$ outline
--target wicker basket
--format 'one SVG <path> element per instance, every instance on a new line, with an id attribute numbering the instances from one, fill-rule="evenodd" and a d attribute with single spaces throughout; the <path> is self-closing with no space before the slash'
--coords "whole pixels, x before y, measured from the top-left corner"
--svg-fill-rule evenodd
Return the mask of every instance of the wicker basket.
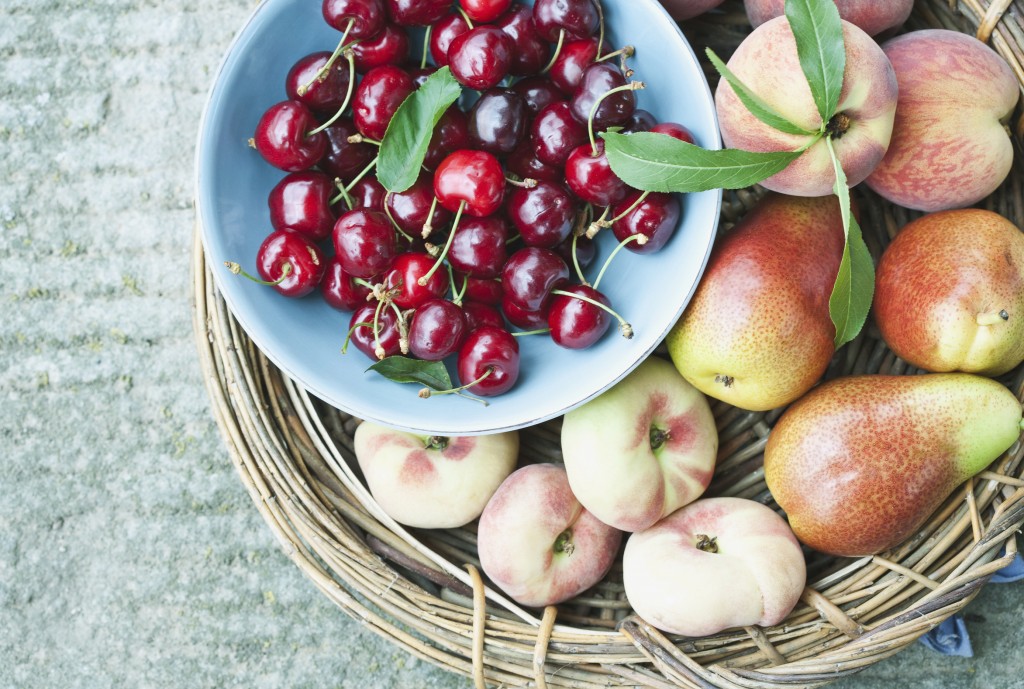
<path id="1" fill-rule="evenodd" d="M 316 400 L 276 369 L 239 328 L 212 282 L 197 235 L 194 253 L 194 323 L 205 377 L 216 418 L 244 484 L 288 555 L 325 595 L 363 623 L 420 658 L 473 678 L 476 684 L 576 688 L 647 685 L 660 688 L 821 686 L 899 652 L 973 599 L 987 579 L 1016 555 L 1015 533 L 1024 522 L 1024 445 L 1019 442 L 984 472 L 957 490 L 914 537 L 882 555 L 857 559 L 821 557 L 809 561 L 809 584 L 797 608 L 778 627 L 735 630 L 700 639 L 667 637 L 633 615 L 625 599 L 618 565 L 600 585 L 567 603 L 535 613 L 510 604 L 479 575 L 474 530 L 406 531 L 376 507 L 353 467 L 352 433 L 359 422 Z M 738 495 L 773 504 L 763 481 L 762 450 L 780 410 L 752 414 L 720 403 L 713 405 L 720 435 L 719 463 L 708 495 Z M 1002 53 L 1024 84 L 1024 1 L 919 0 L 907 28 L 942 27 L 976 34 Z M 889 351 L 869 324 L 861 336 L 838 352 L 826 376 L 858 372 L 913 372 Z M 728 56 L 749 29 L 740 4 L 730 1 L 723 11 L 686 24 L 685 31 L 699 53 L 707 45 Z M 859 189 L 865 238 L 876 258 L 899 228 L 916 216 Z M 559 419 L 522 431 L 522 455 L 536 461 L 559 461 Z M 1019 163 L 1007 183 L 983 204 L 1024 227 L 1024 171 Z M 725 196 L 722 228 L 730 227 L 757 198 L 757 189 Z M 1002 379 L 1020 398 L 1024 393 L 1024 366 Z M 1015 126 L 1015 144 L 1024 136 L 1024 119 Z"/>

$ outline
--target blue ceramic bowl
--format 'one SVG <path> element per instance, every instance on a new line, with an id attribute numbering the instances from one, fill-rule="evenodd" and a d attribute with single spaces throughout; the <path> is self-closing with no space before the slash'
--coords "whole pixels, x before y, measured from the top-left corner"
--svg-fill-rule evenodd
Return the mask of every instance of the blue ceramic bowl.
<path id="1" fill-rule="evenodd" d="M 352 346 L 344 356 L 341 352 L 351 314 L 333 310 L 315 293 L 296 301 L 228 272 L 222 262 L 235 260 L 254 273 L 257 249 L 271 229 L 266 196 L 284 174 L 268 164 L 246 144 L 265 108 L 285 98 L 284 81 L 289 68 L 301 57 L 317 50 L 332 50 L 340 36 L 322 19 L 319 1 L 266 0 L 259 5 L 232 44 L 216 76 L 200 126 L 196 165 L 197 206 L 206 256 L 229 309 L 257 346 L 283 371 L 317 397 L 358 417 L 413 431 L 451 435 L 477 434 L 522 428 L 559 415 L 596 396 L 627 374 L 654 350 L 683 311 L 703 271 L 717 227 L 722 192 L 718 190 L 684 196 L 681 225 L 659 253 L 644 255 L 621 251 L 602 281 L 602 290 L 633 327 L 636 336 L 626 341 L 613 326 L 597 344 L 581 352 L 562 349 L 545 336 L 521 337 L 521 377 L 512 391 L 489 399 L 487 406 L 453 395 L 419 399 L 417 385 L 400 385 L 365 370 L 372 362 Z M 647 90 L 637 92 L 638 106 L 650 111 L 661 121 L 675 121 L 689 127 L 702 147 L 719 148 L 720 140 L 711 93 L 695 55 L 672 19 L 655 0 L 603 0 L 609 45 L 635 45 L 637 54 L 629 62 Z M 598 234 L 598 257 L 589 271 L 594 272 L 615 245 L 614 235 L 609 230 Z"/>

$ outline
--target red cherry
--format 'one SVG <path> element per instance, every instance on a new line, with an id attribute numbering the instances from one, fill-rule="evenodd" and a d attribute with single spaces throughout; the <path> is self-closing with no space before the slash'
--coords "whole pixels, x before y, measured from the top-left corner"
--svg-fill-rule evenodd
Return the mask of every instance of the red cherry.
<path id="1" fill-rule="evenodd" d="M 447 66 L 449 62 L 448 53 L 451 43 L 455 38 L 469 31 L 470 27 L 462 15 L 456 12 L 441 18 L 433 25 L 429 39 L 429 50 L 434 63 L 439 67 Z"/>
<path id="2" fill-rule="evenodd" d="M 592 345 L 603 336 L 610 326 L 612 317 L 606 310 L 570 295 L 580 295 L 610 307 L 610 302 L 602 293 L 587 285 L 574 285 L 561 288 L 562 293 L 553 295 L 548 313 L 547 321 L 552 340 L 560 346 L 572 349 L 583 349 Z"/>
<path id="3" fill-rule="evenodd" d="M 502 394 L 512 388 L 519 376 L 520 360 L 518 343 L 512 335 L 503 329 L 484 325 L 468 335 L 459 352 L 457 366 L 459 379 L 464 385 L 479 381 L 469 387 L 468 391 L 480 396 L 492 396 Z"/>
<path id="4" fill-rule="evenodd" d="M 464 86 L 481 91 L 494 87 L 508 74 L 512 58 L 513 43 L 511 38 L 499 28 L 491 25 L 481 25 L 453 39 L 448 50 L 449 66 L 454 77 Z"/>
<path id="5" fill-rule="evenodd" d="M 356 90 L 353 105 L 353 119 L 356 127 L 363 136 L 377 140 L 382 139 L 395 112 L 408 95 L 415 90 L 415 86 L 408 72 L 391 64 L 373 68 L 363 78 Z"/>
<path id="6" fill-rule="evenodd" d="M 410 45 L 408 36 L 404 29 L 388 22 L 377 34 L 370 38 L 364 39 L 349 46 L 352 52 L 356 71 L 364 74 L 376 67 L 387 65 L 399 66 L 406 63 L 409 57 Z"/>
<path id="7" fill-rule="evenodd" d="M 450 301 L 443 299 L 433 299 L 423 304 L 416 310 L 409 327 L 409 348 L 411 353 L 418 358 L 429 361 L 439 361 L 458 351 L 468 332 L 466 316 L 461 308 Z"/>
<path id="8" fill-rule="evenodd" d="M 349 192 L 349 197 L 352 202 L 352 210 L 360 209 L 384 212 L 384 201 L 387 191 L 374 176 L 367 176 L 355 184 Z"/>
<path id="9" fill-rule="evenodd" d="M 501 310 L 507 320 L 514 326 L 523 330 L 536 330 L 546 328 L 547 326 L 546 308 L 539 311 L 529 311 L 521 307 L 509 299 L 507 295 L 503 295 L 501 303 Z"/>
<path id="10" fill-rule="evenodd" d="M 624 132 L 628 133 L 645 132 L 649 131 L 658 124 L 656 119 L 653 114 L 646 110 L 637 108 L 624 125 Z"/>
<path id="11" fill-rule="evenodd" d="M 464 219 L 456 230 L 447 257 L 453 269 L 469 276 L 480 278 L 494 278 L 499 276 L 507 257 L 506 244 L 508 237 L 508 229 L 504 220 L 498 214 L 486 217 Z M 458 288 L 460 283 L 456 282 Z"/>
<path id="12" fill-rule="evenodd" d="M 532 8 L 525 5 L 518 5 L 496 20 L 495 25 L 503 30 L 510 38 L 513 45 L 509 73 L 518 76 L 538 74 L 548 62 L 551 47 L 538 33 L 533 21 Z"/>
<path id="13" fill-rule="evenodd" d="M 486 23 L 491 22 L 503 14 L 512 5 L 512 0 L 460 0 L 460 5 L 473 22 Z"/>
<path id="14" fill-rule="evenodd" d="M 348 30 L 348 36 L 359 39 L 372 38 L 384 27 L 387 18 L 382 0 L 323 0 L 322 7 L 322 13 L 326 22 L 335 29 L 343 32 Z"/>
<path id="15" fill-rule="evenodd" d="M 455 285 L 459 290 L 463 284 L 463 277 L 466 281 L 464 300 L 483 303 L 489 305 L 496 306 L 500 304 L 503 292 L 500 279 L 476 278 L 468 276 L 457 276 Z"/>
<path id="16" fill-rule="evenodd" d="M 565 167 L 565 177 L 567 185 L 582 201 L 603 207 L 610 206 L 618 202 L 626 195 L 628 188 L 612 171 L 604 151 L 604 140 L 598 140 L 593 147 L 588 143 L 581 145 L 570 154 Z"/>
<path id="17" fill-rule="evenodd" d="M 476 329 L 485 326 L 500 328 L 505 329 L 505 323 L 499 310 L 492 305 L 474 301 L 467 301 L 462 304 L 467 326 L 467 332 L 471 332 Z"/>
<path id="18" fill-rule="evenodd" d="M 387 0 L 387 7 L 389 15 L 395 23 L 404 26 L 425 26 L 433 24 L 442 18 L 449 10 L 452 4 L 451 0 Z"/>
<path id="19" fill-rule="evenodd" d="M 500 155 L 512 153 L 524 138 L 527 115 L 526 107 L 519 95 L 510 89 L 494 88 L 484 92 L 472 107 L 468 115 L 468 132 L 472 147 Z"/>
<path id="20" fill-rule="evenodd" d="M 536 247 L 526 247 L 511 255 L 502 270 L 502 285 L 505 297 L 526 311 L 542 312 L 549 301 L 551 290 L 568 281 L 569 271 L 565 262 L 553 250 Z"/>
<path id="21" fill-rule="evenodd" d="M 356 277 L 370 278 L 386 270 L 391 264 L 397 253 L 393 227 L 387 217 L 382 213 L 360 209 L 346 212 L 339 217 L 332 231 L 332 238 L 336 255 L 345 271 Z"/>
<path id="22" fill-rule="evenodd" d="M 348 117 L 341 117 L 324 130 L 328 143 L 325 153 L 318 166 L 329 174 L 346 182 L 350 182 L 372 161 L 377 154 L 377 147 L 367 143 L 352 143 L 347 140 L 358 132 L 354 124 Z"/>
<path id="23" fill-rule="evenodd" d="M 562 187 L 548 182 L 539 182 L 534 188 L 517 188 L 513 191 L 506 204 L 506 210 L 513 224 L 518 231 L 524 243 L 530 246 L 553 248 L 568 237 L 572 229 L 577 209 L 576 203 L 570 193 Z"/>
<path id="24" fill-rule="evenodd" d="M 470 148 L 470 142 L 467 115 L 454 104 L 447 109 L 438 122 L 428 146 L 423 165 L 427 170 L 435 170 L 445 157 L 456 150 Z"/>
<path id="25" fill-rule="evenodd" d="M 344 104 L 349 82 L 349 70 L 345 61 L 336 61 L 322 79 L 316 78 L 331 56 L 330 52 L 323 51 L 310 54 L 297 61 L 287 74 L 285 84 L 288 98 L 302 102 L 315 112 L 332 115 Z"/>
<path id="26" fill-rule="evenodd" d="M 599 41 L 595 36 L 565 43 L 561 51 L 554 61 L 548 73 L 548 77 L 566 96 L 571 96 L 574 92 L 581 79 L 583 72 L 587 67 L 595 62 L 599 52 Z"/>
<path id="27" fill-rule="evenodd" d="M 636 98 L 626 79 L 618 67 L 607 62 L 590 64 L 584 71 L 575 89 L 571 103 L 572 114 L 581 122 L 585 123 L 592 117 L 594 129 L 604 130 L 608 127 L 624 124 L 632 114 L 636 106 Z"/>
<path id="28" fill-rule="evenodd" d="M 575 248 L 576 256 L 576 261 L 579 265 L 581 270 L 584 270 L 591 265 L 596 256 L 597 250 L 595 242 L 584 234 L 576 238 L 576 244 Z M 569 267 L 573 265 L 573 238 L 571 235 L 553 249 L 566 263 Z"/>
<path id="29" fill-rule="evenodd" d="M 512 85 L 511 89 L 522 97 L 530 116 L 535 117 L 539 112 L 552 103 L 563 100 L 565 96 L 560 90 L 550 79 L 540 76 L 526 77 Z"/>
<path id="30" fill-rule="evenodd" d="M 324 272 L 325 266 L 324 257 L 317 245 L 302 235 L 290 231 L 274 230 L 263 242 L 258 250 L 256 258 L 257 270 L 262 280 L 273 283 L 272 288 L 287 297 L 300 297 L 310 293 L 316 288 Z"/>
<path id="31" fill-rule="evenodd" d="M 407 252 L 398 255 L 385 275 L 384 282 L 387 290 L 394 290 L 393 302 L 401 309 L 415 309 L 428 301 L 441 296 L 447 291 L 449 283 L 448 274 L 444 271 L 435 271 L 427 280 L 425 286 L 419 283 L 420 278 L 428 274 L 436 261 L 426 253 L 414 252 Z"/>
<path id="32" fill-rule="evenodd" d="M 288 229 L 304 235 L 315 241 L 325 239 L 330 233 L 336 220 L 330 201 L 336 190 L 332 179 L 324 173 L 312 170 L 289 173 L 272 189 L 268 197 L 269 214 L 272 226 L 277 230 Z"/>
<path id="33" fill-rule="evenodd" d="M 398 324 L 398 318 L 393 309 L 375 302 L 364 305 L 353 312 L 349 325 L 351 342 L 361 351 L 374 361 L 401 354 L 401 334 Z"/>
<path id="34" fill-rule="evenodd" d="M 402 192 L 388 194 L 386 198 L 387 208 L 391 216 L 402 231 L 415 237 L 420 236 L 428 219 L 433 230 L 442 229 L 451 219 L 450 212 L 435 202 L 432 177 L 429 172 L 422 172 L 412 186 Z"/>
<path id="35" fill-rule="evenodd" d="M 324 154 L 327 146 L 326 136 L 321 132 L 307 137 L 307 133 L 319 125 L 308 107 L 298 101 L 286 100 L 273 105 L 265 111 L 258 122 L 252 144 L 268 163 L 280 169 L 291 172 L 307 169 L 316 164 Z"/>
<path id="36" fill-rule="evenodd" d="M 434 193 L 442 206 L 453 212 L 458 212 L 460 205 L 465 204 L 465 212 L 477 217 L 483 217 L 494 214 L 501 206 L 504 194 L 505 180 L 501 165 L 495 156 L 484 151 L 468 150 L 461 150 L 453 153 L 443 160 L 434 173 Z"/>
<path id="37" fill-rule="evenodd" d="M 522 179 L 533 179 L 539 181 L 545 181 L 558 184 L 564 182 L 564 169 L 558 166 L 547 165 L 536 158 L 534 144 L 530 138 L 526 138 L 520 145 L 505 161 L 509 172 L 518 176 Z"/>
<path id="38" fill-rule="evenodd" d="M 336 309 L 346 311 L 352 311 L 367 303 L 367 297 L 371 291 L 365 285 L 357 284 L 352 276 L 345 272 L 337 258 L 332 256 L 327 262 L 325 272 L 319 285 L 322 296 L 327 304 Z"/>
<path id="39" fill-rule="evenodd" d="M 538 32 L 542 37 L 551 42 L 557 41 L 560 33 L 564 31 L 567 38 L 578 39 L 589 37 L 595 33 L 599 26 L 600 16 L 592 0 L 536 0 L 533 9 L 533 18 Z"/>
<path id="40" fill-rule="evenodd" d="M 695 139 L 691 131 L 682 125 L 671 122 L 666 122 L 657 124 L 651 127 L 649 131 L 656 133 L 666 134 L 683 142 L 694 144 Z"/>
<path id="41" fill-rule="evenodd" d="M 532 137 L 536 156 L 540 161 L 552 166 L 563 166 L 574 149 L 589 140 L 586 125 L 573 118 L 570 104 L 566 101 L 560 101 L 547 106 L 534 120 L 532 126 Z"/>
<path id="42" fill-rule="evenodd" d="M 652 253 L 660 250 L 672 235 L 677 227 L 681 213 L 679 200 L 675 194 L 632 191 L 612 209 L 612 217 L 616 219 L 612 224 L 613 233 L 620 242 L 633 235 L 642 235 L 646 237 L 646 243 L 630 242 L 625 247 L 636 254 Z"/>

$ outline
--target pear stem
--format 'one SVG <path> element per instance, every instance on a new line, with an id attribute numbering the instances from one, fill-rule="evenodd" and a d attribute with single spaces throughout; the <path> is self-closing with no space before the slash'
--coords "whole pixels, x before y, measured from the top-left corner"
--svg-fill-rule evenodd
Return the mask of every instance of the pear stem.
<path id="1" fill-rule="evenodd" d="M 976 323 L 980 326 L 989 326 L 998 324 L 1009 320 L 1009 313 L 1005 310 L 998 310 L 1000 311 L 995 311 L 980 313 L 976 316 Z"/>

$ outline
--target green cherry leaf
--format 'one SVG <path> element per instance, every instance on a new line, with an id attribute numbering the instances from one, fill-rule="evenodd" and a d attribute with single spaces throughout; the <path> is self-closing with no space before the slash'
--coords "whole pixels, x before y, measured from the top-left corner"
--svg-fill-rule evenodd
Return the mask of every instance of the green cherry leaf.
<path id="1" fill-rule="evenodd" d="M 406 190 L 414 184 L 418 176 L 435 128 L 442 115 L 461 96 L 462 88 L 451 73 L 448 67 L 443 67 L 426 79 L 424 83 L 404 100 L 395 113 L 381 142 L 377 167 L 377 179 L 389 192 L 398 193 Z"/>
<path id="2" fill-rule="evenodd" d="M 443 363 L 439 361 L 432 362 L 400 356 L 390 356 L 370 366 L 366 371 L 373 371 L 392 381 L 400 383 L 417 383 L 436 391 L 449 390 L 453 387 L 449 374 Z"/>
<path id="3" fill-rule="evenodd" d="M 792 122 L 776 111 L 755 93 L 750 90 L 727 66 L 714 52 L 711 48 L 706 48 L 706 54 L 718 72 L 729 84 L 739 99 L 751 114 L 767 125 L 785 133 L 797 135 L 812 135 L 816 133 Z"/>
<path id="4" fill-rule="evenodd" d="M 842 24 L 837 7 L 833 0 L 786 0 L 785 13 L 794 35 L 799 60 L 823 123 L 828 123 L 836 111 L 843 82 L 846 58 Z"/>
<path id="5" fill-rule="evenodd" d="M 611 168 L 619 178 L 632 187 L 646 191 L 663 192 L 697 192 L 720 188 L 737 189 L 753 185 L 779 172 L 800 155 L 803 151 L 751 152 L 734 149 L 709 150 L 679 140 L 665 134 L 647 132 L 643 133 L 625 134 L 604 132 L 602 136 L 605 142 L 605 152 Z"/>

